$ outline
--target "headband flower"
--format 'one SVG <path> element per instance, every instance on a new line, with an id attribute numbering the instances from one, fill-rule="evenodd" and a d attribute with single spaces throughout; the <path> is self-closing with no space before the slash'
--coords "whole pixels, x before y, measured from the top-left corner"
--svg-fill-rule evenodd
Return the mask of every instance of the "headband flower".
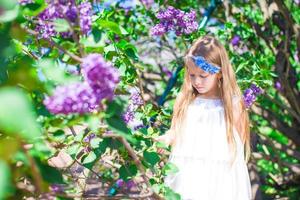
<path id="1" fill-rule="evenodd" d="M 204 57 L 200 56 L 187 55 L 186 57 L 191 57 L 196 65 L 205 71 L 208 72 L 212 74 L 217 73 L 219 72 L 221 68 L 218 66 L 216 66 L 207 62 Z"/>

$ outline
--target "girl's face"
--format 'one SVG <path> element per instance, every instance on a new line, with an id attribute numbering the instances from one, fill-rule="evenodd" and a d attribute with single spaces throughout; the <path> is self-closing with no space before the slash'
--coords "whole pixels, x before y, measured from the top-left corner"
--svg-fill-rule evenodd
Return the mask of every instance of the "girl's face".
<path id="1" fill-rule="evenodd" d="M 212 97 L 219 97 L 218 78 L 220 78 L 220 72 L 215 74 L 211 74 L 205 71 L 198 67 L 191 61 L 188 64 L 187 71 L 193 87 L 196 89 L 201 96 L 209 98 Z"/>

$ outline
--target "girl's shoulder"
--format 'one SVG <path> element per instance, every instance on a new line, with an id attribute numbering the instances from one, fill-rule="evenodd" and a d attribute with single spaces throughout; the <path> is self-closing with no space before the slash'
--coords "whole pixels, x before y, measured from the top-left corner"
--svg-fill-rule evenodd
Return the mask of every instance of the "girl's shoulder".
<path id="1" fill-rule="evenodd" d="M 196 97 L 189 106 L 193 109 L 195 107 L 201 107 L 205 109 L 217 109 L 219 110 L 224 108 L 223 100 L 221 98 L 215 99 L 209 99 L 200 97 Z M 233 95 L 232 98 L 232 105 L 235 106 L 240 102 L 242 98 L 238 95 Z"/>
<path id="2" fill-rule="evenodd" d="M 222 109 L 223 105 L 223 103 L 221 99 L 209 99 L 200 97 L 196 97 L 193 101 L 190 106 L 191 108 L 192 109 L 196 107 L 199 107 L 203 109 L 211 109 L 213 110 L 218 109 Z"/>

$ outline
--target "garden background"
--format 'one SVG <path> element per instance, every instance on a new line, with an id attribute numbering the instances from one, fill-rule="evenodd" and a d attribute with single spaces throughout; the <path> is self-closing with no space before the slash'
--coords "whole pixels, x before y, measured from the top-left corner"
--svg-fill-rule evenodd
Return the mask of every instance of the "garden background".
<path id="1" fill-rule="evenodd" d="M 255 199 L 300 199 L 300 63 L 300 0 L 234 0 L 212 1 L 112 0 L 107 1 L 89 0 L 0 0 L 0 199 L 88 199 L 181 199 L 179 195 L 163 184 L 163 177 L 177 171 L 176 165 L 167 162 L 167 155 L 159 155 L 156 148 L 171 149 L 162 143 L 152 140 L 169 129 L 173 105 L 183 79 L 183 56 L 186 50 L 196 38 L 208 34 L 214 35 L 224 44 L 228 52 L 250 115 L 252 154 L 248 165 L 252 186 L 252 192 Z"/>

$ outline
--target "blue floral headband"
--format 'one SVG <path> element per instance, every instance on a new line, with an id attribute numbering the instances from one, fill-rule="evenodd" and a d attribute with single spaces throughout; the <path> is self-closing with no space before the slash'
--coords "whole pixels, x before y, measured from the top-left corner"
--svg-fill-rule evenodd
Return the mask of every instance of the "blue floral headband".
<path id="1" fill-rule="evenodd" d="M 221 68 L 217 66 L 211 64 L 206 61 L 204 57 L 200 56 L 187 55 L 186 57 L 191 57 L 196 65 L 205 71 L 210 73 L 212 74 L 217 73 L 219 72 Z"/>

